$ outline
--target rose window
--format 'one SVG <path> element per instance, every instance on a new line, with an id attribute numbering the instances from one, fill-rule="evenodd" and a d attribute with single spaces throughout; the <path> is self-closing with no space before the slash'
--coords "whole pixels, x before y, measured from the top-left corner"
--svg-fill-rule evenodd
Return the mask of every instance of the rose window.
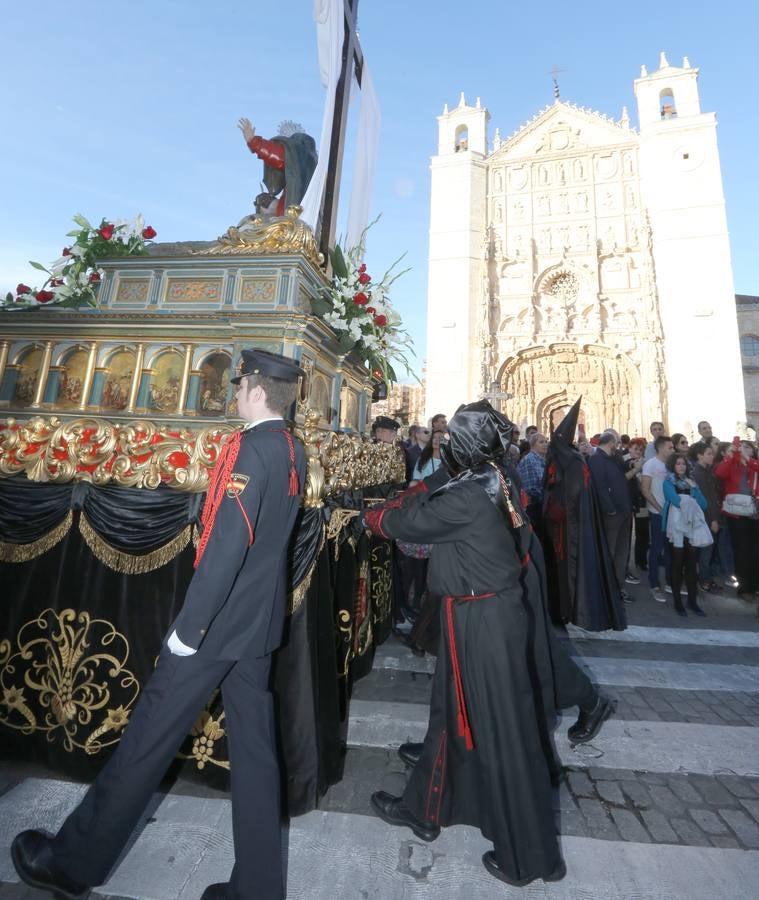
<path id="1" fill-rule="evenodd" d="M 544 291 L 545 295 L 553 297 L 557 299 L 563 304 L 569 303 L 574 300 L 579 292 L 579 282 L 576 276 L 570 272 L 561 272 L 553 277 L 547 285 Z"/>

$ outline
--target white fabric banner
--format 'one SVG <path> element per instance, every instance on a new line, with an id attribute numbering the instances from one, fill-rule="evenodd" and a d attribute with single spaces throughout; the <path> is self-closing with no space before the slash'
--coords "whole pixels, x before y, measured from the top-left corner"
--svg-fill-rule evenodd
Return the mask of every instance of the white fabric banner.
<path id="1" fill-rule="evenodd" d="M 364 60 L 360 95 L 360 108 L 355 163 L 346 234 L 346 248 L 357 246 L 369 220 L 372 191 L 378 151 L 381 118 L 377 96 L 366 60 Z"/>
<path id="2" fill-rule="evenodd" d="M 343 0 L 314 0 L 314 18 L 317 30 L 317 42 L 321 80 L 326 88 L 326 95 L 317 165 L 301 204 L 303 208 L 301 217 L 312 229 L 316 230 L 326 180 L 333 120 L 336 90 L 340 72 L 344 27 Z"/>

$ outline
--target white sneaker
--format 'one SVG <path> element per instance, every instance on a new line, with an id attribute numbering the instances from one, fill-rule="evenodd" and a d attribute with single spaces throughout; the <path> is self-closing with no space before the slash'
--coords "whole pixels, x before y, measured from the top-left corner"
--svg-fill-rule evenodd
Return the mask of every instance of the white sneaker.
<path id="1" fill-rule="evenodd" d="M 656 588 L 652 590 L 652 595 L 655 600 L 660 603 L 667 603 L 667 596 L 660 588 Z"/>
<path id="2" fill-rule="evenodd" d="M 672 594 L 673 592 L 672 588 L 670 584 L 665 584 L 665 588 L 664 589 L 668 594 Z"/>

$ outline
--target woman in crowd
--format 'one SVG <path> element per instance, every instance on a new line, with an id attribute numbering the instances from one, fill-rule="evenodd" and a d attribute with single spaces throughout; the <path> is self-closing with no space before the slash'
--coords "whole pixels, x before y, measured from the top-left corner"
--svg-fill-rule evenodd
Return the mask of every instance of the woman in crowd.
<path id="1" fill-rule="evenodd" d="M 702 512 L 707 508 L 707 502 L 696 483 L 689 475 L 687 457 L 681 453 L 674 453 L 666 462 L 668 474 L 663 483 L 664 504 L 662 524 L 671 545 L 671 582 L 675 611 L 682 616 L 688 616 L 682 601 L 681 591 L 684 572 L 687 592 L 687 607 L 698 616 L 706 615 L 697 603 L 698 591 L 697 568 L 698 548 L 713 541 Z"/>
<path id="2" fill-rule="evenodd" d="M 699 549 L 698 574 L 700 589 L 705 592 L 714 591 L 718 586 L 714 579 L 717 560 L 717 546 L 720 528 L 721 492 L 720 484 L 713 470 L 714 452 L 710 444 L 700 440 L 691 446 L 688 454 L 692 465 L 692 476 L 705 498 L 707 503 L 705 518 L 714 537 L 714 544 Z"/>
<path id="3" fill-rule="evenodd" d="M 689 443 L 687 437 L 681 433 L 673 433 L 672 438 L 673 446 L 675 453 L 682 454 L 687 454 L 689 450 Z M 691 467 L 691 461 L 686 456 L 686 463 L 690 472 Z"/>
<path id="4" fill-rule="evenodd" d="M 440 444 L 443 437 L 443 433 L 439 431 L 435 431 L 432 435 L 427 444 L 422 451 L 417 461 L 413 471 L 410 486 L 433 474 L 441 466 L 440 451 Z"/>
<path id="5" fill-rule="evenodd" d="M 724 459 L 716 466 L 715 473 L 722 483 L 724 495 L 723 510 L 729 529 L 733 553 L 738 596 L 746 598 L 759 592 L 759 513 L 757 509 L 756 498 L 759 487 L 759 462 L 755 457 L 752 443 L 735 438 L 732 445 L 727 448 Z"/>
<path id="6" fill-rule="evenodd" d="M 634 560 L 636 568 L 640 571 L 646 571 L 649 545 L 649 536 L 648 513 L 645 500 L 641 494 L 640 485 L 641 472 L 647 442 L 644 438 L 636 437 L 631 440 L 629 446 L 629 458 L 626 475 L 630 491 L 634 521 Z"/>

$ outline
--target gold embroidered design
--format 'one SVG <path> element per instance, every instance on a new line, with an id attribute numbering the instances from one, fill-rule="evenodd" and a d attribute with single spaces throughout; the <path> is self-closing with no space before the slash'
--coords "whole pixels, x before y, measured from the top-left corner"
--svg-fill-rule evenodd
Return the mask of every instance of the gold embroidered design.
<path id="1" fill-rule="evenodd" d="M 136 678 L 125 666 L 129 653 L 129 642 L 108 620 L 91 618 L 90 613 L 64 609 L 60 613 L 48 608 L 21 627 L 16 638 L 16 653 L 8 639 L 0 644 L 0 723 L 27 735 L 37 732 L 45 733 L 49 742 L 61 741 L 67 753 L 77 748 L 91 755 L 116 742 L 141 689 Z"/>
<path id="2" fill-rule="evenodd" d="M 228 760 L 216 758 L 215 754 L 218 749 L 216 745 L 227 735 L 223 724 L 226 715 L 222 709 L 215 717 L 211 711 L 219 691 L 216 690 L 194 724 L 190 735 L 192 743 L 188 753 L 177 753 L 178 758 L 190 760 L 195 760 L 197 769 L 202 770 L 209 764 L 227 770 L 231 768 Z"/>

